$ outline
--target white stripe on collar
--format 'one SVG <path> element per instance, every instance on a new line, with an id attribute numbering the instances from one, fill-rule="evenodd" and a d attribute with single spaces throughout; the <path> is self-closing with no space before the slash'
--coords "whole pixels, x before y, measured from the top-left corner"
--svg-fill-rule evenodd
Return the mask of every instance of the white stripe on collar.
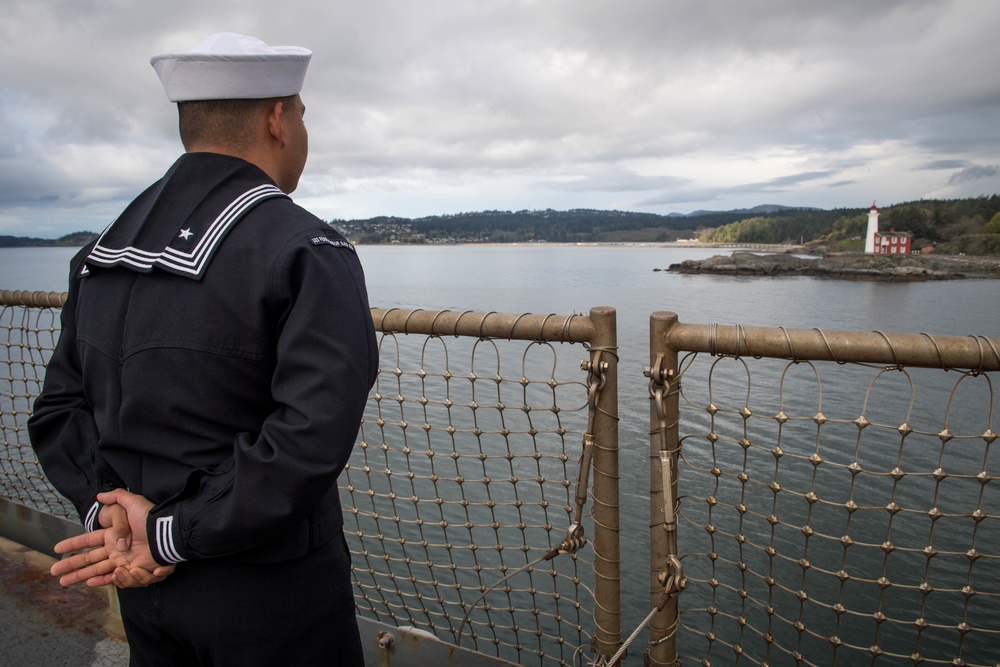
<path id="1" fill-rule="evenodd" d="M 107 229 L 88 256 L 87 261 L 104 266 L 113 266 L 121 263 L 148 270 L 156 264 L 173 271 L 197 276 L 203 271 L 214 250 L 229 227 L 233 224 L 250 208 L 264 199 L 285 195 L 281 190 L 272 185 L 266 184 L 255 187 L 239 196 L 225 208 L 200 237 L 194 249 L 189 252 L 183 252 L 169 246 L 158 252 L 151 252 L 130 246 L 119 249 L 107 248 L 101 244 Z"/>

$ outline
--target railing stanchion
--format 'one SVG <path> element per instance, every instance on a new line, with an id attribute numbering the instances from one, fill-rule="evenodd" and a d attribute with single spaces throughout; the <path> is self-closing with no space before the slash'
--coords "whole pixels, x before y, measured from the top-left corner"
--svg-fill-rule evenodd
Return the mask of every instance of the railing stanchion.
<path id="1" fill-rule="evenodd" d="M 661 604 L 665 589 L 664 577 L 666 564 L 677 561 L 679 555 L 676 531 L 676 516 L 665 516 L 665 507 L 677 508 L 677 460 L 679 451 L 678 432 L 679 399 L 676 389 L 669 383 L 677 377 L 678 354 L 676 350 L 668 347 L 667 336 L 672 327 L 678 324 L 677 314 L 669 312 L 653 312 L 650 317 L 650 385 L 651 391 L 650 424 L 650 600 L 652 605 Z M 650 647 L 645 664 L 652 666 L 675 665 L 677 660 L 676 629 L 679 621 L 677 594 L 672 594 L 661 611 L 654 615 L 650 622 Z M 670 488 L 664 488 L 664 468 L 661 462 L 661 452 L 665 452 L 669 467 L 666 479 L 670 480 Z M 654 386 L 659 388 L 655 395 Z"/>
<path id="2" fill-rule="evenodd" d="M 594 429 L 595 447 L 593 461 L 593 504 L 595 591 L 596 607 L 594 613 L 595 621 L 594 650 L 607 657 L 613 655 L 621 644 L 621 600 L 620 596 L 621 570 L 619 510 L 618 390 L 617 369 L 617 325 L 615 308 L 597 307 L 590 310 L 590 317 L 595 329 L 591 345 L 591 359 L 599 358 L 601 367 L 593 370 L 602 374 L 604 383 L 599 393 Z"/>

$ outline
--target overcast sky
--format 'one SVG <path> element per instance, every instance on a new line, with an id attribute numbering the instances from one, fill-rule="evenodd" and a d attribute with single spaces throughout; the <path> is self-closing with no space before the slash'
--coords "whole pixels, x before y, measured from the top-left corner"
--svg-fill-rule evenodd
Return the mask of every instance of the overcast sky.
<path id="1" fill-rule="evenodd" d="M 293 0 L 281 2 L 179 0 L 151 3 L 123 0 L 4 0 L 0 33 L 0 235 L 55 237 L 77 230 L 101 231 L 131 198 L 164 172 L 180 152 L 174 105 L 168 102 L 148 58 L 160 52 L 185 51 L 212 32 L 232 31 L 257 36 L 270 44 L 305 46 L 314 52 L 303 92 L 311 156 L 294 199 L 326 220 L 390 215 L 410 217 L 483 210 L 599 208 L 668 213 L 780 204 L 832 208 L 1000 193 L 1000 3 L 995 0 L 774 0 L 694 2 L 671 0 Z"/>

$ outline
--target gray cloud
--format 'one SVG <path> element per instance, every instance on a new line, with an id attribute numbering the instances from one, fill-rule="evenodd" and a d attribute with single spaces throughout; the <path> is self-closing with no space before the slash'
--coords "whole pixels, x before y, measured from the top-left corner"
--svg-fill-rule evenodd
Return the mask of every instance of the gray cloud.
<path id="1" fill-rule="evenodd" d="M 968 162 L 964 160 L 936 160 L 921 166 L 917 169 L 926 170 L 944 170 L 959 169 L 967 166 Z"/>
<path id="2" fill-rule="evenodd" d="M 75 220 L 81 208 L 96 221 L 111 215 L 167 167 L 180 151 L 173 106 L 166 102 L 148 60 L 155 53 L 186 49 L 211 32 L 226 30 L 255 34 L 270 43 L 307 45 L 315 53 L 303 94 L 309 108 L 310 160 L 298 195 L 320 214 L 354 217 L 382 214 L 415 216 L 492 207 L 500 200 L 509 208 L 601 206 L 659 211 L 765 204 L 844 206 L 1000 191 L 1000 128 L 1000 46 L 993 33 L 1000 20 L 1000 4 L 959 0 L 847 0 L 821 4 L 779 0 L 745 3 L 688 3 L 671 0 L 421 1 L 302 0 L 285 13 L 260 0 L 119 4 L 96 0 L 9 0 L 0 29 L 0 147 L 0 234 L 36 225 L 36 220 Z"/>
<path id="3" fill-rule="evenodd" d="M 776 178 L 767 181 L 741 184 L 724 187 L 686 189 L 681 187 L 644 200 L 640 204 L 648 206 L 703 201 L 720 201 L 735 195 L 749 195 L 769 198 L 757 203 L 772 203 L 773 195 L 783 193 L 799 185 L 819 180 L 826 180 L 835 174 L 830 171 L 817 171 L 789 175 Z M 839 185 L 846 185 L 850 182 L 841 181 Z M 836 183 L 830 187 L 839 187 Z"/>
<path id="4" fill-rule="evenodd" d="M 600 173 L 589 174 L 584 176 L 572 177 L 562 180 L 550 180 L 539 183 L 535 187 L 556 191 L 579 192 L 637 192 L 679 187 L 689 182 L 688 179 L 670 176 L 644 176 L 630 170 L 613 170 Z"/>
<path id="5" fill-rule="evenodd" d="M 949 184 L 958 184 L 966 182 L 992 178 L 997 176 L 1000 172 L 1000 168 L 996 165 L 971 165 L 960 170 L 949 178 Z"/>

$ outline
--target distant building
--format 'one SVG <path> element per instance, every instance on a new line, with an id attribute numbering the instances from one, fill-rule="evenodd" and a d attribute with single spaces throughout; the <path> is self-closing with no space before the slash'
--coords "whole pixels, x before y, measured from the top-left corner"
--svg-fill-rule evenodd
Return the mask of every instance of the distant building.
<path id="1" fill-rule="evenodd" d="M 907 255 L 911 253 L 912 239 L 912 235 L 907 232 L 897 232 L 893 229 L 888 232 L 876 232 L 874 240 L 874 254 L 890 255 L 903 254 Z"/>
<path id="2" fill-rule="evenodd" d="M 872 254 L 876 253 L 876 243 L 875 239 L 878 232 L 878 222 L 879 212 L 874 202 L 869 212 L 865 246 L 865 253 Z"/>
<path id="3" fill-rule="evenodd" d="M 879 232 L 879 211 L 874 202 L 868 214 L 868 221 L 865 248 L 865 253 L 887 255 L 910 254 L 912 247 L 912 235 L 907 232 L 897 232 L 893 229 L 888 232 Z"/>

